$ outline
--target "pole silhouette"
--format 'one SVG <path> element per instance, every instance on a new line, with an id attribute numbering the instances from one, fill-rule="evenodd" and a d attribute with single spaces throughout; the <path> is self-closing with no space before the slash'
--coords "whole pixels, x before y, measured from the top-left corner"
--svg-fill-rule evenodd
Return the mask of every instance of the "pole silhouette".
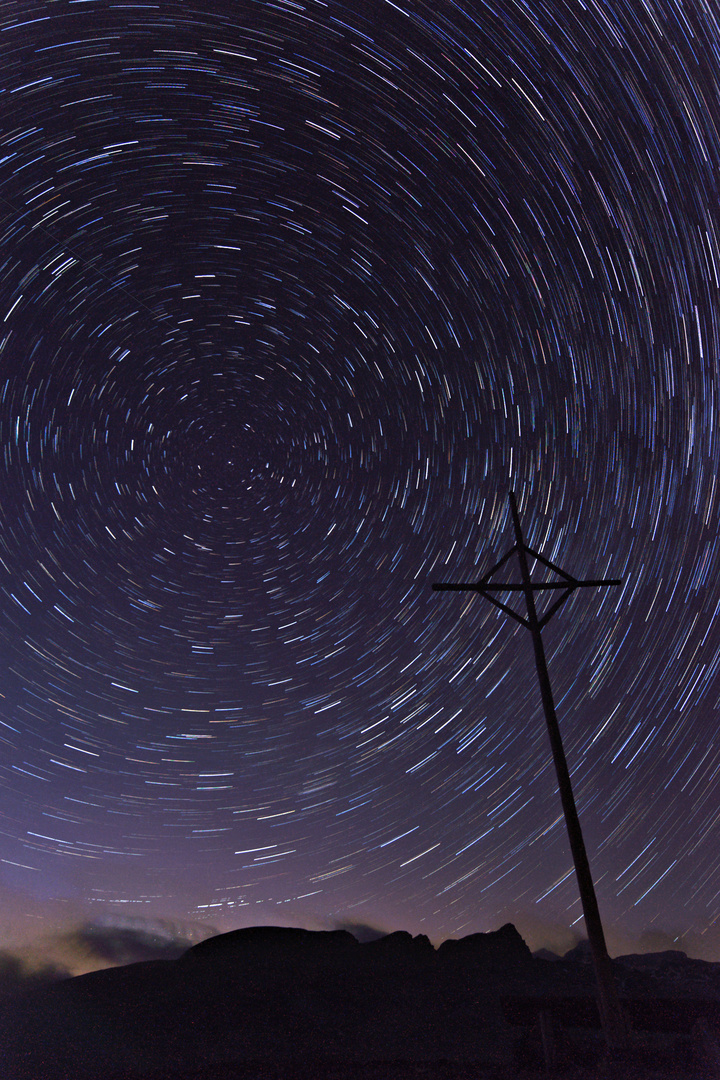
<path id="1" fill-rule="evenodd" d="M 542 628 L 576 589 L 586 587 L 606 587 L 620 584 L 620 579 L 578 579 L 568 574 L 537 552 L 528 547 L 524 540 L 514 493 L 510 493 L 509 499 L 515 534 L 515 545 L 476 583 L 436 583 L 431 587 L 437 591 L 472 591 L 477 592 L 529 630 L 532 637 L 536 667 L 546 722 L 576 875 L 597 983 L 599 1010 L 607 1048 L 612 1051 L 626 1049 L 628 1037 L 627 1023 L 619 999 L 606 943 L 589 862 L 580 824 L 558 722 L 542 637 Z M 522 583 L 491 583 L 492 576 L 513 557 L 517 555 Z M 555 581 L 533 582 L 530 571 L 528 555 L 558 575 Z M 522 616 L 495 594 L 519 591 L 524 595 L 526 614 Z M 560 590 L 560 594 L 541 616 L 538 612 L 535 599 L 536 591 Z"/>

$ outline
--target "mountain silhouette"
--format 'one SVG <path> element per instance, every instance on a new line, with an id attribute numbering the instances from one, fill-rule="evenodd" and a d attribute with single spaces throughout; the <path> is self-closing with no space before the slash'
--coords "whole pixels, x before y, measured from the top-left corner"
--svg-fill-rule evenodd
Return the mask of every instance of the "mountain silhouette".
<path id="1" fill-rule="evenodd" d="M 470 1066 L 488 1076 L 514 1076 L 518 1055 L 538 1059 L 541 1044 L 523 1017 L 538 999 L 583 1002 L 583 1010 L 594 1009 L 592 966 L 580 960 L 534 958 L 513 925 L 507 924 L 497 931 L 443 942 L 436 950 L 426 937 L 399 931 L 362 944 L 346 930 L 319 931 L 274 927 L 253 927 L 211 937 L 187 949 L 178 959 L 151 960 L 77 976 L 0 1002 L 0 1040 L 3 1080 L 185 1080 L 278 1077 L 370 1077 L 378 1063 L 388 1063 L 384 1075 L 463 1077 Z M 622 991 L 654 1001 L 672 996 L 707 1005 L 697 1013 L 715 1023 L 710 1005 L 720 1002 L 720 967 L 671 953 L 654 962 L 632 956 L 618 966 Z M 598 1030 L 587 1031 L 587 1052 L 597 1054 L 601 1039 Z"/>

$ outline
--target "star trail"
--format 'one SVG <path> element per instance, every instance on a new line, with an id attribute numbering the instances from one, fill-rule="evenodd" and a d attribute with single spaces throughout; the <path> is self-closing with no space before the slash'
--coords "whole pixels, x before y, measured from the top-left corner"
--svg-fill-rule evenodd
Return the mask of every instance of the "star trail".
<path id="1" fill-rule="evenodd" d="M 475 581 L 513 542 L 507 492 L 516 491 L 528 544 L 579 578 L 622 578 L 621 588 L 577 591 L 543 632 L 558 713 L 611 950 L 653 933 L 710 959 L 720 959 L 720 629 L 718 295 L 720 291 L 720 22 L 705 0 L 415 0 L 129 3 L 20 0 L 0 8 L 0 660 L 0 883 L 6 920 L 27 917 L 44 933 L 63 910 L 77 917 L 182 918 L 222 929 L 275 921 L 322 928 L 351 921 L 427 933 L 435 940 L 515 922 L 533 945 L 582 933 L 581 913 L 527 635 L 478 595 L 432 593 L 432 581 Z"/>

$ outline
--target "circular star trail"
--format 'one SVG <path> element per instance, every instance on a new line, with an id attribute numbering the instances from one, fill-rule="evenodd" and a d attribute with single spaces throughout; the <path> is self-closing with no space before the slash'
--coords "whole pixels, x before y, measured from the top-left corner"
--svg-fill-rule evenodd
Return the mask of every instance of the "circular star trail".
<path id="1" fill-rule="evenodd" d="M 703 0 L 467 3 L 404 0 L 80 5 L 55 2 L 7 7 L 0 28 L 0 428 L 3 458 L 0 542 L 0 883 L 17 904 L 61 902 L 107 917 L 117 911 L 211 919 L 214 924 L 371 922 L 444 936 L 494 928 L 508 916 L 537 943 L 546 927 L 581 930 L 581 915 L 526 631 L 476 595 L 431 592 L 433 581 L 474 581 L 513 544 L 507 493 L 516 491 L 528 544 L 575 576 L 623 578 L 620 588 L 578 591 L 544 630 L 551 676 L 602 911 L 614 944 L 654 930 L 714 957 L 718 914 L 719 470 L 718 377 L 720 26 Z"/>

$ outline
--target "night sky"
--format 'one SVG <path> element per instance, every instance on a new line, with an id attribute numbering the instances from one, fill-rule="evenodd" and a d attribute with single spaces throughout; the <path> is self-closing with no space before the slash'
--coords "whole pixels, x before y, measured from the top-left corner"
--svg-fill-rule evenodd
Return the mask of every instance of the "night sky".
<path id="1" fill-rule="evenodd" d="M 527 632 L 477 595 L 432 592 L 433 581 L 474 581 L 514 543 L 507 495 L 515 490 L 528 543 L 577 577 L 621 577 L 621 587 L 578 591 L 546 628 L 545 641 L 560 721 L 611 951 L 660 944 L 720 960 L 720 543 L 720 377 L 720 21 L 704 0 L 369 0 L 116 3 L 14 0 L 0 12 L 0 667 L 0 926 L 3 948 L 74 925 L 183 926 L 192 934 L 269 922 L 326 929 L 355 923 L 444 937 L 494 929 L 511 918 L 530 943 L 570 946 L 583 925 Z"/>

